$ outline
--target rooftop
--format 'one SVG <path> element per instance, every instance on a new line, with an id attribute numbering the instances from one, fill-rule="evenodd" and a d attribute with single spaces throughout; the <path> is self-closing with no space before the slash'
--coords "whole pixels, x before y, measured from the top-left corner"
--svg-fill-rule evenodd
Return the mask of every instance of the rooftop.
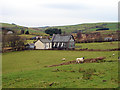
<path id="1" fill-rule="evenodd" d="M 62 36 L 58 34 L 55 35 L 55 33 L 52 38 L 52 42 L 68 42 L 70 40 L 71 36 L 71 35 Z"/>

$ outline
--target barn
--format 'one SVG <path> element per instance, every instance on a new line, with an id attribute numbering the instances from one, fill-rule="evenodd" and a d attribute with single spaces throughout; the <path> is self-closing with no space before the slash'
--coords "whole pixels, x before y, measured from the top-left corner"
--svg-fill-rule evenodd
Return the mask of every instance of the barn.
<path id="1" fill-rule="evenodd" d="M 51 39 L 52 45 L 52 49 L 74 49 L 75 47 L 75 40 L 73 36 L 71 35 L 65 35 L 53 34 L 52 41 Z"/>
<path id="2" fill-rule="evenodd" d="M 25 48 L 28 50 L 33 49 L 31 50 L 35 49 L 34 43 L 29 43 L 25 45 Z"/>
<path id="3" fill-rule="evenodd" d="M 52 47 L 52 45 L 50 44 L 52 44 L 50 40 L 48 39 L 41 39 L 41 38 L 37 40 L 34 45 L 35 45 L 35 49 L 51 49 Z"/>

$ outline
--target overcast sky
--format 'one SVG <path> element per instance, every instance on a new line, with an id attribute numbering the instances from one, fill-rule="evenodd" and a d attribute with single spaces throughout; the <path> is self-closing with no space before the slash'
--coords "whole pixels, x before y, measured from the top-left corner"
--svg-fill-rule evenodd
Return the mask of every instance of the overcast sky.
<path id="1" fill-rule="evenodd" d="M 9 23 L 14 23 L 19 25 L 31 27 L 50 26 L 69 25 L 85 23 L 102 22 L 117 22 L 118 20 L 118 1 L 120 0 L 1 0 L 0 3 L 0 22 Z"/>

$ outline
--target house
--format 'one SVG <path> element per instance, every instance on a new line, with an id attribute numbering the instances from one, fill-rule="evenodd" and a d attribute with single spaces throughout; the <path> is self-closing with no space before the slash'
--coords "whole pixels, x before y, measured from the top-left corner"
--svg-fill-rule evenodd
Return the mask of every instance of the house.
<path id="1" fill-rule="evenodd" d="M 34 43 L 28 43 L 30 44 L 26 44 L 25 47 L 27 49 L 35 49 L 35 47 Z"/>
<path id="2" fill-rule="evenodd" d="M 38 42 L 34 42 L 36 43 L 33 45 L 35 45 L 35 49 L 51 49 L 52 48 L 52 44 L 50 40 L 48 39 L 41 39 L 41 38 L 36 41 Z"/>
<path id="3" fill-rule="evenodd" d="M 111 37 L 108 37 L 104 38 L 104 41 L 112 41 L 113 38 Z"/>
<path id="4" fill-rule="evenodd" d="M 7 34 L 13 34 L 13 31 L 8 31 Z"/>
<path id="5" fill-rule="evenodd" d="M 56 34 L 54 34 L 51 41 L 52 41 L 52 48 L 55 49 L 74 49 L 75 47 L 75 40 L 73 36 L 71 35 L 62 36 L 58 34 L 54 35 Z"/>
<path id="6" fill-rule="evenodd" d="M 30 40 L 37 40 L 43 37 L 41 36 L 38 36 L 30 38 Z"/>

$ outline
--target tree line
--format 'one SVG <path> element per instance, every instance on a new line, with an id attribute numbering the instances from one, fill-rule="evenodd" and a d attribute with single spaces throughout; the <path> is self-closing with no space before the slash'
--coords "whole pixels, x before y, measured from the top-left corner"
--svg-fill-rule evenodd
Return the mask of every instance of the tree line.
<path id="1" fill-rule="evenodd" d="M 13 34 L 7 34 L 3 32 L 2 35 L 2 52 L 5 52 L 5 48 L 7 47 L 11 47 L 12 51 L 18 51 L 26 49 L 25 48 L 25 44 L 26 40 L 23 38 L 22 38 L 15 33 Z"/>
<path id="2" fill-rule="evenodd" d="M 49 28 L 45 30 L 45 33 L 50 35 L 51 36 L 54 34 L 61 34 L 61 29 L 55 28 Z"/>

